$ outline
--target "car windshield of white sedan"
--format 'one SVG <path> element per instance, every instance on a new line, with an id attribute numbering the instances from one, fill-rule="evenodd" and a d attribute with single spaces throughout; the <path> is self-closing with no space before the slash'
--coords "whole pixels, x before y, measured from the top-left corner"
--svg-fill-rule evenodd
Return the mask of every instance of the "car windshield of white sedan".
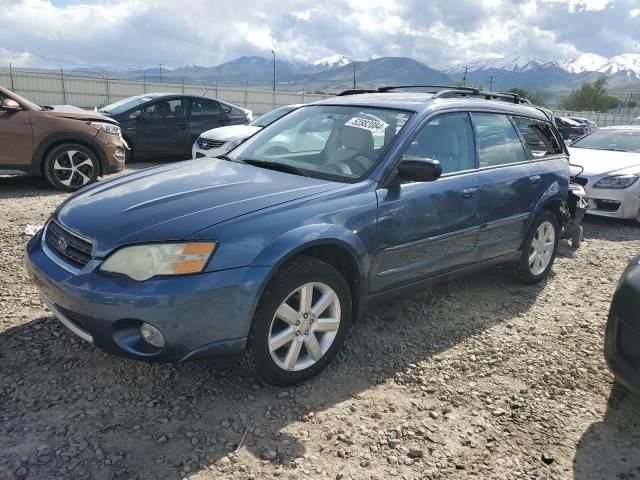
<path id="1" fill-rule="evenodd" d="M 571 144 L 571 148 L 579 148 L 616 151 L 631 152 L 640 152 L 640 129 L 601 129 Z"/>
<path id="2" fill-rule="evenodd" d="M 314 105 L 300 108 L 268 126 L 229 154 L 231 160 L 244 162 L 261 167 L 320 178 L 351 182 L 363 178 L 376 165 L 382 154 L 411 116 L 410 112 L 388 109 L 347 106 Z"/>

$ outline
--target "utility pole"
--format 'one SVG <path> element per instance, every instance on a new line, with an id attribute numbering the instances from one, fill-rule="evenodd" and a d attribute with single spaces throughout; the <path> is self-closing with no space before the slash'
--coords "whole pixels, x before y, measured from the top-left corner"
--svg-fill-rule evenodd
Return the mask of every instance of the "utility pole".
<path id="1" fill-rule="evenodd" d="M 468 70 L 468 65 L 466 65 L 464 75 L 462 81 L 462 86 L 466 86 Z"/>
<path id="2" fill-rule="evenodd" d="M 273 90 L 275 93 L 276 89 L 276 54 L 274 50 L 271 50 L 271 51 L 273 55 Z"/>
<path id="3" fill-rule="evenodd" d="M 356 63 L 354 59 L 353 64 L 353 89 L 356 89 Z"/>
<path id="4" fill-rule="evenodd" d="M 631 105 L 631 104 L 633 97 L 633 92 L 630 92 L 629 95 L 629 97 L 627 105 L 627 114 L 630 115 Z"/>
<path id="5" fill-rule="evenodd" d="M 159 77 L 160 83 L 163 83 L 162 78 L 162 66 L 165 64 L 159 63 L 158 62 L 159 70 Z"/>
<path id="6" fill-rule="evenodd" d="M 10 77 L 11 90 L 13 91 L 15 87 L 14 86 L 14 80 L 12 67 L 12 63 L 10 61 L 9 65 Z"/>
<path id="7" fill-rule="evenodd" d="M 487 82 L 489 85 L 489 90 L 492 91 L 493 91 L 493 88 L 494 78 L 496 78 L 496 75 L 490 75 L 488 78 Z"/>

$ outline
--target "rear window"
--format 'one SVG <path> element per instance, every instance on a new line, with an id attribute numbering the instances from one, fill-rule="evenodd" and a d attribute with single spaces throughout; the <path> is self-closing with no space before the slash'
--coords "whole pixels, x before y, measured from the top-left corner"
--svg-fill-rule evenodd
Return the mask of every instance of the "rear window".
<path id="1" fill-rule="evenodd" d="M 519 117 L 514 117 L 513 119 L 516 126 L 525 142 L 525 147 L 531 158 L 540 158 L 545 156 L 562 154 L 563 150 L 558 140 L 551 127 L 548 123 L 538 120 Z"/>

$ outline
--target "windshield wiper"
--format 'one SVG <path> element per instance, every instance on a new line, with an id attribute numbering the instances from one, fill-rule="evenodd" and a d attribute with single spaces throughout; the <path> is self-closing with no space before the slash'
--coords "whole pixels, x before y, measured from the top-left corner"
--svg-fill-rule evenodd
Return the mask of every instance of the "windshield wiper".
<path id="1" fill-rule="evenodd" d="M 225 154 L 219 154 L 221 155 L 217 155 L 215 158 L 223 159 L 224 160 L 233 162 L 234 160 L 227 155 Z"/>
<path id="2" fill-rule="evenodd" d="M 308 177 L 309 175 L 303 170 L 297 167 L 286 164 L 279 163 L 277 162 L 247 159 L 249 160 L 243 160 L 243 162 L 254 166 L 271 169 L 277 171 L 282 171 L 282 172 L 295 174 L 301 176 Z"/>

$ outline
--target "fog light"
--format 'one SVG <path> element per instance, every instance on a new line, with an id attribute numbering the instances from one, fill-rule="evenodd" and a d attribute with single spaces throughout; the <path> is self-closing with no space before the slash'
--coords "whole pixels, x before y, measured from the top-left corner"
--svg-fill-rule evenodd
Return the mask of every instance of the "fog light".
<path id="1" fill-rule="evenodd" d="M 165 340 L 163 335 L 160 330 L 153 326 L 147 323 L 143 323 L 140 327 L 140 332 L 145 341 L 151 345 L 157 348 L 163 348 L 165 345 Z"/>

